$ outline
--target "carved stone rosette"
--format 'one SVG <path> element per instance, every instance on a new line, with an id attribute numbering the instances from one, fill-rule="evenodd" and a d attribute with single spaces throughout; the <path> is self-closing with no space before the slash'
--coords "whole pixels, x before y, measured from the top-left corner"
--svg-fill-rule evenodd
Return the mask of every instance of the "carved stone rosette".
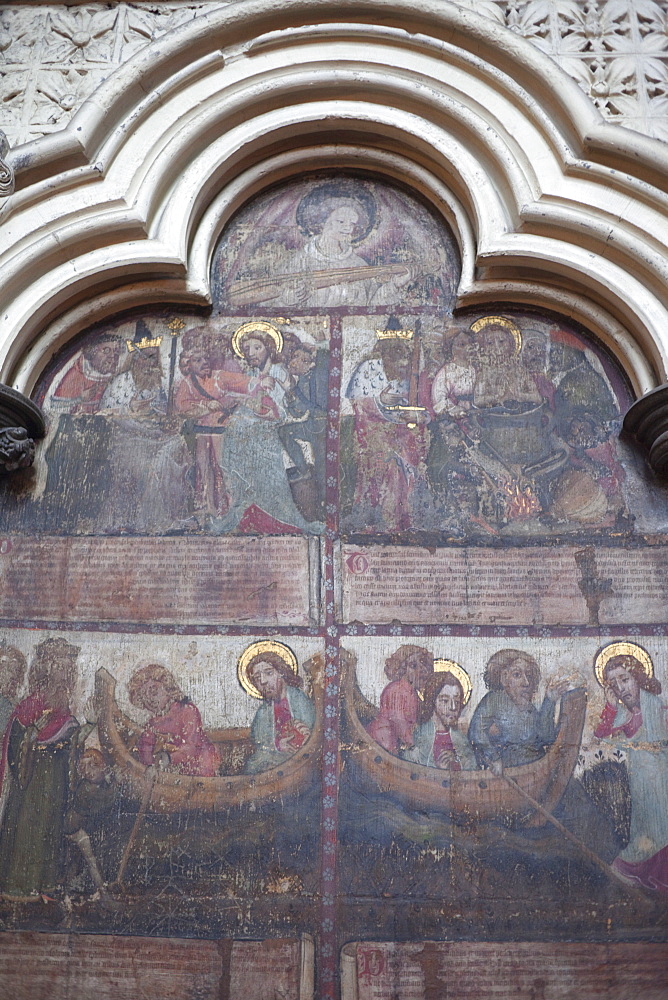
<path id="1" fill-rule="evenodd" d="M 45 423 L 43 414 L 39 407 L 23 394 L 5 385 L 0 384 L 0 473 L 7 473 L 26 468 L 33 464 L 35 453 L 35 439 L 43 437 L 45 433 Z"/>
<path id="2" fill-rule="evenodd" d="M 660 476 L 668 476 L 668 382 L 647 393 L 635 402 L 628 411 L 624 419 L 623 427 L 626 432 L 634 437 L 645 450 L 651 468 Z"/>

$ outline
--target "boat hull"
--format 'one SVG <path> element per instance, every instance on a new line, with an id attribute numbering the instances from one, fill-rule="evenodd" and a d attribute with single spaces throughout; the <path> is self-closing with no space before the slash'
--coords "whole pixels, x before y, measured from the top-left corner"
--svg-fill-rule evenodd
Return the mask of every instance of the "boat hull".
<path id="1" fill-rule="evenodd" d="M 574 771 L 580 747 L 586 712 L 586 690 L 575 689 L 563 696 L 559 729 L 555 742 L 539 760 L 533 763 L 507 769 L 499 776 L 489 770 L 471 771 L 447 771 L 405 761 L 389 753 L 371 738 L 355 710 L 356 675 L 354 657 L 348 653 L 345 666 L 345 716 L 348 742 L 358 764 L 382 793 L 386 793 L 413 810 L 448 812 L 463 822 L 511 821 L 523 825 L 543 825 L 547 820 L 529 803 L 528 795 L 550 813 L 556 808 Z M 520 790 L 509 784 L 504 774 L 516 783 Z"/>
<path id="2" fill-rule="evenodd" d="M 297 794 L 309 784 L 319 763 L 322 738 L 322 657 L 314 656 L 309 662 L 317 719 L 309 737 L 300 750 L 281 765 L 255 774 L 233 774 L 214 777 L 196 777 L 161 771 L 144 766 L 130 752 L 123 734 L 139 732 L 138 727 L 121 712 L 115 700 L 116 680 L 102 667 L 96 674 L 96 699 L 98 707 L 98 730 L 101 747 L 110 763 L 115 767 L 117 778 L 127 795 L 140 801 L 147 799 L 148 812 L 167 814 L 195 810 L 210 812 L 252 804 L 257 805 Z M 217 744 L 236 742 L 241 745 L 249 738 L 249 730 L 230 729 L 209 734 Z"/>

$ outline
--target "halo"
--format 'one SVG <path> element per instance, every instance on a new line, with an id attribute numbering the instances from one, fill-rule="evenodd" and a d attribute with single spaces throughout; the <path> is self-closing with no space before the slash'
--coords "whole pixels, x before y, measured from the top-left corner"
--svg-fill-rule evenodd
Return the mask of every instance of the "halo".
<path id="1" fill-rule="evenodd" d="M 458 664 L 454 661 L 442 658 L 434 660 L 434 673 L 450 671 L 462 685 L 463 695 L 462 708 L 468 703 L 472 692 L 472 682 L 468 673 Z"/>
<path id="2" fill-rule="evenodd" d="M 295 654 L 287 645 L 273 640 L 261 640 L 253 643 L 244 650 L 238 659 L 237 668 L 238 679 L 245 692 L 252 697 L 261 700 L 262 696 L 248 676 L 248 665 L 252 658 L 259 654 L 270 652 L 274 653 L 280 657 L 294 674 L 298 674 L 298 663 Z"/>
<path id="3" fill-rule="evenodd" d="M 512 336 L 515 342 L 515 354 L 518 355 L 522 347 L 522 335 L 518 326 L 510 320 L 504 317 L 498 316 L 486 316 L 475 321 L 470 327 L 471 332 L 476 334 L 488 326 L 493 325 L 497 325 L 508 329 Z"/>
<path id="4" fill-rule="evenodd" d="M 600 686 L 605 687 L 603 673 L 605 666 L 612 657 L 620 655 L 629 655 L 635 658 L 640 664 L 647 677 L 652 678 L 654 674 L 652 659 L 645 649 L 632 642 L 626 641 L 611 643 L 602 649 L 596 657 L 594 665 L 595 675 Z"/>
<path id="5" fill-rule="evenodd" d="M 254 332 L 268 334 L 274 342 L 278 354 L 282 353 L 283 347 L 283 337 L 280 331 L 273 325 L 264 321 L 252 321 L 244 324 L 237 329 L 232 336 L 231 341 L 231 345 L 235 354 L 244 361 L 245 359 L 241 347 L 241 340 L 246 336 Z"/>

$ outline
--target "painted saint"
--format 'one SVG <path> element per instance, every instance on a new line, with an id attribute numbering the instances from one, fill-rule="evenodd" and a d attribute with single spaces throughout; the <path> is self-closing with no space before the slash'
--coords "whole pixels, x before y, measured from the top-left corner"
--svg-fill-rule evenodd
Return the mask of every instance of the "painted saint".
<path id="1" fill-rule="evenodd" d="M 596 679 L 603 685 L 606 699 L 595 734 L 598 738 L 611 742 L 626 752 L 626 762 L 631 800 L 631 824 L 628 844 L 613 862 L 615 869 L 628 881 L 660 893 L 668 893 L 668 706 L 663 698 L 661 685 L 654 675 L 652 660 L 644 649 L 636 644 L 619 642 L 608 645 L 597 657 L 595 667 Z"/>
<path id="2" fill-rule="evenodd" d="M 419 709 L 417 724 L 413 734 L 413 746 L 402 753 L 403 759 L 424 765 L 450 771 L 473 770 L 477 769 L 477 762 L 469 741 L 458 726 L 462 711 L 471 694 L 471 680 L 459 665 L 447 660 L 438 660 L 435 665 L 440 668 L 427 679 Z"/>
<path id="3" fill-rule="evenodd" d="M 76 666 L 80 648 L 59 637 L 48 637 L 35 648 L 28 679 L 29 693 L 15 708 L 10 718 L 5 736 L 0 774 L 3 789 L 8 784 L 7 800 L 0 831 L 0 892 L 11 896 L 29 897 L 58 889 L 63 881 L 65 813 L 70 792 L 70 780 L 78 744 L 84 733 L 72 713 L 70 703 L 76 678 Z"/>
<path id="4" fill-rule="evenodd" d="M 406 301 L 444 305 L 449 309 L 459 258 L 450 234 L 421 206 L 396 189 L 351 177 L 341 176 L 289 186 L 242 213 L 221 244 L 214 267 L 220 283 L 220 297 L 228 309 L 260 304 L 267 308 L 375 308 L 393 306 Z"/>
<path id="5" fill-rule="evenodd" d="M 254 750 L 245 764 L 245 773 L 257 773 L 283 764 L 306 743 L 315 724 L 315 705 L 302 689 L 304 680 L 299 676 L 296 658 L 291 650 L 281 642 L 261 641 L 249 646 L 239 660 L 238 669 L 239 679 L 247 693 L 261 701 L 252 721 L 250 735 Z"/>

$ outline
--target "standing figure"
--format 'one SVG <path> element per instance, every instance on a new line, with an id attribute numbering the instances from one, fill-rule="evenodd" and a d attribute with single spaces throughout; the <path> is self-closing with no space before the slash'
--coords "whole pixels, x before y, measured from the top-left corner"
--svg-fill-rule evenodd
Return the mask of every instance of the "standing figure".
<path id="1" fill-rule="evenodd" d="M 506 768 L 531 763 L 543 756 L 556 737 L 555 711 L 556 703 L 567 687 L 567 681 L 555 681 L 551 684 L 539 709 L 532 703 L 540 681 L 540 669 L 535 659 L 528 653 L 513 649 L 501 649 L 489 659 L 484 675 L 484 682 L 489 689 L 476 708 L 469 727 L 468 735 L 480 767 L 486 767 L 499 764 Z"/>
<path id="2" fill-rule="evenodd" d="M 287 472 L 289 481 L 313 480 L 314 507 L 322 514 L 325 496 L 325 463 L 328 398 L 328 352 L 297 341 L 291 350 L 288 363 L 288 372 L 292 379 L 292 385 L 284 395 L 288 421 L 279 428 L 279 436 L 293 465 Z M 311 453 L 309 457 L 305 456 L 300 441 L 307 445 Z"/>
<path id="3" fill-rule="evenodd" d="M 253 697 L 262 699 L 262 703 L 256 712 L 251 725 L 250 735 L 254 750 L 246 762 L 244 769 L 246 773 L 257 773 L 282 764 L 301 748 L 308 738 L 315 724 L 315 707 L 311 699 L 301 690 L 302 680 L 296 672 L 296 660 L 289 649 L 277 643 L 270 644 L 276 649 L 264 648 L 268 643 L 259 643 L 249 647 L 239 660 L 239 678 L 245 690 Z"/>
<path id="4" fill-rule="evenodd" d="M 60 380 L 49 397 L 48 408 L 50 412 L 73 414 L 89 414 L 97 412 L 106 389 L 117 372 L 122 344 L 119 337 L 111 334 L 107 334 L 97 337 L 90 343 L 83 347 L 81 353 Z"/>
<path id="5" fill-rule="evenodd" d="M 178 526 L 189 514 L 189 491 L 186 479 L 188 465 L 185 442 L 166 418 L 167 398 L 163 388 L 163 376 L 160 352 L 161 336 L 153 337 L 144 319 L 138 319 L 133 340 L 127 342 L 129 362 L 124 371 L 114 377 L 106 388 L 100 404 L 100 412 L 109 417 L 109 463 L 112 470 L 109 487 L 101 501 L 97 524 L 98 530 L 144 533 L 161 533 Z"/>
<path id="6" fill-rule="evenodd" d="M 46 397 L 45 408 L 49 418 L 48 434 L 44 444 L 45 467 L 41 475 L 40 491 L 42 528 L 48 532 L 94 531 L 97 525 L 100 498 L 107 495 L 114 474 L 109 460 L 110 421 L 99 412 L 104 394 L 118 370 L 122 344 L 119 337 L 106 334 L 85 345 L 77 358 Z"/>
<path id="7" fill-rule="evenodd" d="M 617 871 L 626 878 L 647 888 L 668 894 L 668 707 L 661 697 L 661 683 L 654 677 L 651 658 L 641 647 L 628 643 L 614 643 L 596 657 L 596 676 L 605 689 L 606 701 L 595 735 L 611 742 L 626 751 L 631 807 L 630 834 L 629 842 L 613 863 Z M 605 656 L 618 650 L 617 655 Z"/>
<path id="8" fill-rule="evenodd" d="M 79 727 L 69 707 L 75 679 L 76 663 L 80 649 L 60 637 L 43 640 L 36 648 L 29 672 L 29 694 L 13 711 L 5 737 L 2 766 L 2 780 L 10 782 L 6 808 L 0 833 L 0 891 L 8 895 L 25 897 L 53 891 L 62 884 L 63 844 L 65 816 L 68 808 L 70 776 Z"/>
<path id="9" fill-rule="evenodd" d="M 353 451 L 355 474 L 354 515 L 356 527 L 388 531 L 405 530 L 417 525 L 413 507 L 413 499 L 419 484 L 425 481 L 427 443 L 426 410 L 418 414 L 411 411 L 411 419 L 407 419 L 413 354 L 412 332 L 397 329 L 398 321 L 391 317 L 387 329 L 379 332 L 377 344 L 371 356 L 359 364 L 353 373 L 346 392 L 354 410 L 355 436 Z"/>
<path id="10" fill-rule="evenodd" d="M 0 741 L 3 740 L 15 707 L 17 694 L 25 675 L 26 665 L 26 659 L 21 651 L 3 642 L 0 645 Z"/>
<path id="11" fill-rule="evenodd" d="M 453 771 L 466 770 L 475 770 L 477 766 L 475 756 L 468 741 L 457 725 L 463 708 L 470 695 L 471 685 L 465 672 L 457 664 L 452 664 L 452 670 L 442 670 L 430 676 L 426 682 L 423 701 L 419 707 L 418 723 L 414 735 L 414 747 L 402 753 L 404 759 L 427 766 Z M 461 678 L 462 674 L 468 679 L 466 693 Z"/>
<path id="12" fill-rule="evenodd" d="M 287 475 L 278 428 L 288 419 L 285 396 L 294 383 L 280 360 L 283 344 L 281 332 L 269 323 L 246 323 L 235 332 L 232 342 L 251 379 L 247 393 L 241 397 L 226 422 L 222 442 L 221 465 L 230 499 L 229 509 L 224 517 L 211 519 L 211 530 L 215 535 L 235 531 L 246 514 L 250 517 L 261 531 L 276 531 L 287 526 L 312 534 L 319 534 L 325 526 L 319 521 L 307 521 L 295 505 Z"/>
<path id="13" fill-rule="evenodd" d="M 433 672 L 433 655 L 425 648 L 410 644 L 404 644 L 385 661 L 385 673 L 389 680 L 381 695 L 378 716 L 366 727 L 373 739 L 389 752 L 396 755 L 400 750 L 412 747 L 414 743 L 413 731 L 418 719 L 419 696 L 428 678 Z"/>
<path id="14" fill-rule="evenodd" d="M 181 691 L 172 675 L 163 664 L 149 663 L 136 670 L 129 682 L 128 691 L 131 703 L 148 712 L 151 716 L 137 742 L 136 750 L 139 761 L 145 765 L 159 764 L 166 770 L 185 775 L 209 777 L 217 775 L 221 760 L 219 753 L 204 731 L 200 714 L 195 705 Z"/>
<path id="15" fill-rule="evenodd" d="M 194 456 L 193 484 L 194 496 L 194 514 L 196 519 L 224 515 L 229 508 L 229 499 L 221 466 L 222 436 L 225 432 L 224 424 L 238 402 L 255 387 L 248 375 L 243 373 L 239 364 L 231 359 L 221 360 L 224 367 L 214 370 L 213 357 L 217 349 L 208 327 L 202 326 L 188 330 L 183 336 L 179 365 L 182 376 L 176 385 L 173 398 L 173 407 L 176 414 L 185 419 L 183 434 L 193 442 Z"/>

